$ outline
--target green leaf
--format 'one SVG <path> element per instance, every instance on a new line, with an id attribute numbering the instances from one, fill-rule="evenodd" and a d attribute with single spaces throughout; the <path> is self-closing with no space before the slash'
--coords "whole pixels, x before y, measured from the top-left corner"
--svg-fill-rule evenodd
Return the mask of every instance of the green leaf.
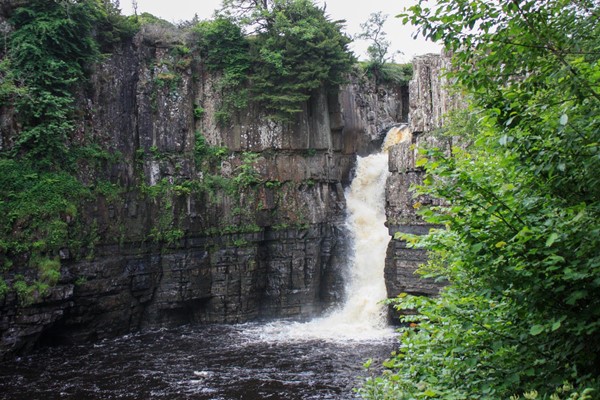
<path id="1" fill-rule="evenodd" d="M 580 300 L 585 298 L 588 296 L 588 292 L 585 290 L 577 290 L 570 294 L 565 301 L 566 303 L 570 305 L 574 305 L 576 303 Z"/>
<path id="2" fill-rule="evenodd" d="M 544 327 L 541 325 L 532 325 L 529 332 L 532 336 L 536 336 L 540 334 L 544 331 Z"/>
<path id="3" fill-rule="evenodd" d="M 567 124 L 569 119 L 567 114 L 562 114 L 560 118 L 559 123 L 564 126 L 565 125 Z"/>
<path id="4" fill-rule="evenodd" d="M 545 243 L 546 248 L 547 247 L 551 247 L 555 242 L 557 238 L 558 240 L 559 235 L 555 232 L 554 232 L 550 234 Z"/>
<path id="5" fill-rule="evenodd" d="M 463 99 L 467 110 L 451 114 L 433 137 L 453 136 L 461 139 L 452 145 L 450 156 L 435 150 L 418 150 L 429 157 L 427 185 L 415 184 L 431 215 L 425 220 L 444 227 L 419 239 L 419 248 L 427 251 L 428 261 L 420 272 L 443 277 L 450 282 L 429 304 L 415 307 L 421 315 L 407 322 L 430 318 L 400 340 L 404 358 L 397 362 L 392 373 L 399 377 L 397 384 L 384 379 L 371 387 L 367 399 L 423 399 L 426 389 L 440 390 L 440 399 L 507 399 L 526 392 L 549 398 L 554 391 L 552 386 L 568 380 L 585 387 L 583 375 L 600 362 L 600 330 L 598 300 L 600 296 L 600 231 L 598 220 L 600 205 L 600 135 L 600 110 L 598 98 L 600 30 L 594 1 L 572 1 L 556 2 L 529 0 L 498 2 L 479 0 L 438 0 L 434 9 L 426 10 L 425 0 L 412 10 L 410 19 L 424 36 L 439 38 L 453 54 L 444 78 Z M 434 66 L 426 60 L 416 68 Z M 557 392 L 563 399 L 571 393 Z"/>

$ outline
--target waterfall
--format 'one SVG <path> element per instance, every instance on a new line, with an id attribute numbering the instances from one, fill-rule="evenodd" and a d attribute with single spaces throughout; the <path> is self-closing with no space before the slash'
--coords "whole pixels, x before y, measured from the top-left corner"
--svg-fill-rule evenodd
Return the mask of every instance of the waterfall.
<path id="1" fill-rule="evenodd" d="M 364 157 L 358 157 L 355 176 L 350 186 L 346 191 L 347 215 L 346 225 L 352 240 L 352 252 L 345 291 L 346 295 L 342 305 L 325 316 L 305 323 L 274 322 L 260 328 L 260 336 L 266 339 L 297 340 L 316 339 L 329 340 L 376 339 L 393 335 L 394 331 L 387 325 L 386 308 L 381 302 L 387 297 L 384 276 L 384 270 L 387 247 L 391 238 L 385 225 L 385 187 L 388 174 L 388 149 L 395 144 L 410 139 L 410 133 L 406 125 L 389 129 L 380 152 Z"/>
<path id="2" fill-rule="evenodd" d="M 346 198 L 348 214 L 346 223 L 348 229 L 351 233 L 353 253 L 350 261 L 349 278 L 345 289 L 346 297 L 342 307 L 325 320 L 336 325 L 353 325 L 360 324 L 362 329 L 382 328 L 386 325 L 384 309 L 380 303 L 386 296 L 386 290 L 384 278 L 384 268 L 386 252 L 390 237 L 385 225 L 385 185 L 388 174 L 388 157 L 386 152 L 357 158 L 356 175 L 346 193 Z"/>

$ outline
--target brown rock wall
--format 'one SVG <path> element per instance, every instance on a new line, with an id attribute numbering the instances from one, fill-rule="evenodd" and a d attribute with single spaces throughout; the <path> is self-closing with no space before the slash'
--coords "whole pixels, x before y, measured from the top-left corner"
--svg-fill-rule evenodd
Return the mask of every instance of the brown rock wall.
<path id="1" fill-rule="evenodd" d="M 416 57 L 413 61 L 413 78 L 409 85 L 409 128 L 411 132 L 411 140 L 400 143 L 392 147 L 389 152 L 389 164 L 391 173 L 386 185 L 386 209 L 387 223 L 391 236 L 398 232 L 419 235 L 426 234 L 432 226 L 423 221 L 418 214 L 417 210 L 424 206 L 435 205 L 438 201 L 427 196 L 416 196 L 411 192 L 410 187 L 423 183 L 424 171 L 415 165 L 419 156 L 418 150 L 426 145 L 450 150 L 451 140 L 435 136 L 435 130 L 442 127 L 446 113 L 461 106 L 460 99 L 449 92 L 444 74 L 451 61 L 444 55 L 430 54 Z M 390 241 L 387 252 L 385 272 L 388 297 L 394 297 L 401 293 L 424 295 L 436 295 L 442 284 L 422 278 L 415 273 L 419 266 L 427 261 L 427 255 L 424 250 L 410 249 L 405 241 L 395 238 Z"/>
<path id="2" fill-rule="evenodd" d="M 0 355 L 25 351 L 38 343 L 75 342 L 126 333 L 143 327 L 191 322 L 207 323 L 236 322 L 272 317 L 309 318 L 342 298 L 342 278 L 348 252 L 343 225 L 345 206 L 344 187 L 350 180 L 356 155 L 376 148 L 388 127 L 406 118 L 406 88 L 385 88 L 356 77 L 336 94 L 322 92 L 309 102 L 295 124 L 282 125 L 266 121 L 254 107 L 234 117 L 231 126 L 218 126 L 215 117 L 220 95 L 215 91 L 219 76 L 206 73 L 198 56 L 174 53 L 174 44 L 158 43 L 142 34 L 116 47 L 112 55 L 95 66 L 88 86 L 78 94 L 81 111 L 80 125 L 91 141 L 115 156 L 116 161 L 99 170 L 82 163 L 79 174 L 83 182 L 91 182 L 93 176 L 101 176 L 122 187 L 114 199 L 99 197 L 80 211 L 97 236 L 93 248 L 65 249 L 59 283 L 46 295 L 31 304 L 20 303 L 13 291 L 0 300 Z M 207 171 L 200 170 L 192 157 L 197 130 L 210 146 L 227 146 L 228 156 L 210 172 L 229 179 L 236 174 L 242 164 L 244 151 L 258 154 L 253 166 L 260 180 L 231 193 L 224 189 L 189 193 L 170 189 L 150 195 L 164 181 L 179 185 L 192 180 L 205 183 Z M 2 109 L 1 116 L 3 145 L 7 146 L 17 130 L 10 110 Z M 205 110 L 201 119 L 193 114 L 198 105 Z M 156 235 L 161 231 L 174 234 L 169 240 Z"/>

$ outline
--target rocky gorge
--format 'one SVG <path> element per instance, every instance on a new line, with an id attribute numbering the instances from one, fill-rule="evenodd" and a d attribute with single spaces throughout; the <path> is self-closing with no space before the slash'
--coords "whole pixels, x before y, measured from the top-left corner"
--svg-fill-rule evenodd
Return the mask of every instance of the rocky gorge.
<path id="1" fill-rule="evenodd" d="M 390 173 L 386 193 L 387 225 L 392 236 L 397 232 L 420 233 L 428 229 L 418 218 L 408 187 L 421 179 L 422 172 L 415 165 L 416 149 L 423 143 L 438 140 L 429 134 L 441 125 L 441 116 L 454 100 L 445 92 L 441 75 L 445 59 L 437 55 L 420 56 L 413 61 L 414 77 L 410 85 L 378 83 L 356 70 L 336 94 L 322 90 L 311 98 L 294 123 L 276 123 L 265 119 L 260 110 L 251 107 L 234 115 L 226 125 L 216 119 L 220 98 L 219 75 L 206 70 L 198 53 L 180 51 L 179 42 L 143 29 L 135 37 L 118 45 L 114 51 L 92 67 L 90 78 L 77 94 L 77 142 L 91 143 L 112 156 L 101 163 L 80 163 L 77 178 L 88 183 L 100 174 L 113 188 L 81 205 L 79 213 L 87 239 L 85 247 L 64 247 L 51 256 L 60 258 L 60 278 L 47 292 L 24 302 L 13 289 L 0 298 L 0 354 L 7 356 L 28 351 L 38 345 L 96 340 L 151 327 L 195 323 L 233 323 L 276 318 L 309 319 L 338 302 L 342 296 L 349 245 L 344 225 L 345 207 L 344 191 L 351 180 L 356 157 L 378 150 L 389 128 L 408 123 L 412 138 L 390 148 Z M 414 270 L 427 257 L 422 250 L 409 249 L 402 240 L 393 239 L 388 247 L 385 275 L 390 298 L 402 292 L 434 294 L 439 286 L 415 277 Z M 0 110 L 0 149 L 10 149 L 20 129 L 13 107 L 3 106 Z M 12 268 L 4 273 L 9 284 L 18 274 L 35 279 L 35 272 L 27 269 L 27 255 L 12 260 Z M 73 236 L 78 234 L 71 216 L 65 215 L 65 223 L 72 225 Z M 0 23 L 11 10 L 8 6 L 0 10 Z"/>

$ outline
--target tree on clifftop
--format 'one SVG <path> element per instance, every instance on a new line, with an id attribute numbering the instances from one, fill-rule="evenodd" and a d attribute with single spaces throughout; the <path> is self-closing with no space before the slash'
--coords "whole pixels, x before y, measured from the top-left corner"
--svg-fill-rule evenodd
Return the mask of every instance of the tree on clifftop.
<path id="1" fill-rule="evenodd" d="M 449 75 L 471 103 L 469 109 L 443 129 L 448 135 L 467 136 L 474 144 L 466 150 L 455 147 L 450 157 L 438 149 L 424 149 L 417 164 L 428 172 L 423 186 L 415 188 L 416 193 L 441 199 L 440 205 L 421 209 L 421 214 L 427 222 L 443 227 L 422 238 L 403 236 L 415 245 L 431 251 L 430 261 L 421 272 L 451 282 L 437 299 L 404 296 L 394 301 L 401 309 L 418 308 L 419 315 L 404 318 L 411 326 L 402 329 L 400 349 L 386 365 L 390 373 L 369 379 L 359 391 L 363 397 L 374 399 L 411 399 L 420 398 L 469 399 L 591 399 L 600 396 L 600 144 L 600 6 L 593 0 L 516 0 L 497 2 L 478 0 L 439 0 L 434 8 L 423 1 L 409 9 L 403 20 L 420 27 L 422 35 L 443 43 L 453 54 L 453 70 Z"/>
<path id="2" fill-rule="evenodd" d="M 388 17 L 380 12 L 374 12 L 369 17 L 361 26 L 362 32 L 355 37 L 359 39 L 368 40 L 370 43 L 367 49 L 367 53 L 369 57 L 368 61 L 364 64 L 365 70 L 368 75 L 375 78 L 377 83 L 384 82 L 394 82 L 398 84 L 407 84 L 412 74 L 412 64 L 394 64 L 394 56 L 400 52 L 389 53 L 390 42 L 387 38 L 387 33 L 382 29 Z"/>
<path id="3" fill-rule="evenodd" d="M 356 36 L 357 38 L 371 41 L 367 49 L 367 53 L 369 56 L 369 69 L 376 74 L 378 73 L 386 62 L 391 61 L 393 57 L 388 54 L 388 50 L 391 43 L 387 39 L 387 33 L 382 29 L 388 17 L 381 12 L 371 13 L 368 20 L 361 24 L 362 32 Z"/>
<path id="4" fill-rule="evenodd" d="M 306 101 L 321 87 L 333 89 L 343 82 L 344 73 L 348 73 L 355 59 L 348 49 L 350 39 L 341 32 L 343 21 L 332 21 L 325 15 L 325 10 L 316 6 L 312 0 L 226 0 L 222 12 L 242 23 L 248 32 L 254 35 L 251 44 L 253 72 L 250 78 L 252 98 L 262 104 L 269 115 L 275 119 L 288 121 L 301 111 Z"/>

